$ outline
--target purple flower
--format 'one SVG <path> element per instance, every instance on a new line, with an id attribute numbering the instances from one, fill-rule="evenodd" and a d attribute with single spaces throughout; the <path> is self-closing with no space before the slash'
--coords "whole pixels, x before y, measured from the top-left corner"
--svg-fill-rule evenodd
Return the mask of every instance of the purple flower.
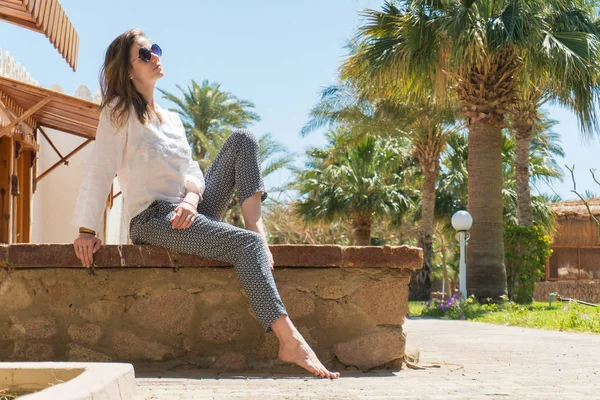
<path id="1" fill-rule="evenodd" d="M 587 315 L 588 314 L 583 314 L 582 317 L 583 320 L 588 320 L 589 319 Z"/>
<path id="2" fill-rule="evenodd" d="M 443 303 L 440 304 L 440 308 L 443 312 L 445 308 L 445 304 Z"/>
<path id="3" fill-rule="evenodd" d="M 466 320 L 466 316 L 464 315 L 465 314 L 461 315 L 460 319 L 462 320 Z"/>

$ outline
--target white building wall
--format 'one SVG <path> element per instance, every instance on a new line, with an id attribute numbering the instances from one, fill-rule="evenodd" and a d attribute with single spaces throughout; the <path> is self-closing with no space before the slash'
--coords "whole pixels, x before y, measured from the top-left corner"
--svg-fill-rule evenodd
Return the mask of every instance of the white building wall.
<path id="1" fill-rule="evenodd" d="M 78 228 L 70 225 L 70 223 L 79 189 L 85 174 L 85 162 L 90 156 L 93 143 L 91 143 L 70 158 L 68 166 L 63 164 L 59 166 L 38 182 L 32 201 L 32 243 L 72 243 L 78 234 Z M 109 211 L 106 235 L 100 231 L 100 236 L 105 244 L 128 243 L 127 227 L 122 218 L 122 197 L 118 196 L 114 203 L 113 209 Z M 34 85 L 39 86 L 38 82 L 17 62 L 7 52 L 3 54 L 0 48 L 0 75 Z M 51 129 L 43 129 L 64 157 L 86 140 L 73 135 Z M 59 157 L 44 137 L 40 134 L 38 138 L 40 149 L 37 156 L 37 174 L 39 175 L 59 161 Z M 80 85 L 74 96 L 99 103 L 100 97 L 98 92 L 93 99 L 89 88 Z M 51 89 L 62 93 L 62 88 L 57 85 L 53 85 Z M 119 192 L 118 185 L 115 179 L 115 193 Z"/>

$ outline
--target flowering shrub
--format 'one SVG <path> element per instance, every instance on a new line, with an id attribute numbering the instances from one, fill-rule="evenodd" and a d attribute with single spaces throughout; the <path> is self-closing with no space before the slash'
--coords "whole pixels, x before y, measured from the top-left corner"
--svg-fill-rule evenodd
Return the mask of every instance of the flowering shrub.
<path id="1" fill-rule="evenodd" d="M 466 319 L 473 312 L 473 305 L 477 303 L 474 294 L 465 300 L 460 292 L 455 292 L 450 299 L 444 300 L 434 300 L 426 302 L 421 314 L 422 316 L 445 317 L 453 319 Z"/>

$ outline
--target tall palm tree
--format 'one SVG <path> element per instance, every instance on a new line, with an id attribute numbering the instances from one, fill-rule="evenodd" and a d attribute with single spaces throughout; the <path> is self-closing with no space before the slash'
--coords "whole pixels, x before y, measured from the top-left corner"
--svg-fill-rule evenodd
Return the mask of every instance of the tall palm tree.
<path id="1" fill-rule="evenodd" d="M 260 121 L 259 115 L 254 112 L 254 103 L 246 100 L 241 100 L 229 92 L 222 91 L 220 84 L 204 80 L 200 85 L 194 79 L 186 89 L 176 85 L 183 97 L 179 97 L 162 89 L 157 89 L 162 93 L 164 98 L 174 103 L 177 107 L 170 110 L 179 114 L 182 119 L 188 140 L 195 158 L 200 161 L 206 157 L 207 149 L 203 143 L 218 140 L 217 136 L 222 136 L 224 132 L 233 128 L 246 128 L 254 122 Z"/>
<path id="2" fill-rule="evenodd" d="M 595 99 L 598 68 L 597 52 L 574 46 L 576 56 L 568 60 L 545 53 L 533 53 L 531 57 L 527 58 L 519 76 L 515 100 L 510 106 L 512 126 L 516 140 L 516 159 L 515 178 L 517 182 L 518 223 L 523 226 L 531 226 L 533 222 L 530 194 L 528 157 L 532 132 L 539 121 L 538 116 L 542 106 L 550 101 L 566 107 L 576 114 L 583 134 L 587 136 L 598 130 L 599 126 L 595 111 Z M 546 13 L 544 22 L 553 28 L 556 35 L 580 33 L 598 37 L 600 33 L 595 24 L 597 19 L 594 2 L 586 1 L 565 2 L 565 9 Z M 563 63 L 571 63 L 570 72 L 578 72 L 563 76 L 557 75 L 564 71 Z"/>
<path id="3" fill-rule="evenodd" d="M 367 246 L 371 244 L 371 228 L 375 219 L 384 219 L 391 222 L 398 221 L 410 205 L 410 191 L 404 185 L 404 171 L 408 158 L 404 151 L 404 144 L 394 139 L 385 140 L 371 136 L 367 136 L 360 140 L 356 146 L 339 146 L 337 139 L 348 135 L 345 133 L 329 132 L 329 147 L 324 149 L 314 148 L 308 151 L 307 169 L 298 171 L 296 188 L 302 197 L 296 204 L 296 211 L 303 216 L 306 222 L 321 221 L 328 223 L 346 219 L 350 214 L 354 238 L 354 245 Z"/>
<path id="4" fill-rule="evenodd" d="M 548 58 L 564 61 L 554 63 L 553 79 L 587 80 L 591 72 L 578 67 L 584 65 L 591 69 L 590 60 L 597 60 L 599 38 L 577 27 L 578 20 L 565 30 L 558 21 L 568 24 L 574 11 L 586 17 L 584 1 L 540 0 L 405 0 L 396 2 L 385 1 L 383 11 L 367 10 L 362 13 L 368 19 L 357 35 L 358 45 L 342 68 L 342 76 L 366 87 L 375 85 L 387 88 L 388 94 L 411 99 L 433 91 L 440 100 L 452 98 L 447 94 L 448 78 L 463 109 L 468 129 L 469 155 L 468 208 L 474 219 L 467 259 L 468 292 L 483 300 L 487 298 L 497 299 L 507 291 L 503 241 L 502 162 L 502 130 L 505 126 L 504 116 L 515 102 L 517 82 L 526 62 Z M 575 9 L 581 4 L 583 11 Z"/>

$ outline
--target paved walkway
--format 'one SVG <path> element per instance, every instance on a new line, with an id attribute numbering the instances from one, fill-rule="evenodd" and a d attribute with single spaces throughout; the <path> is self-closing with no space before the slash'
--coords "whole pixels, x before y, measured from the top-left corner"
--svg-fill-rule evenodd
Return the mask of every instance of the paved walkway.
<path id="1" fill-rule="evenodd" d="M 138 394 L 136 400 L 247 399 L 420 399 L 585 399 L 600 399 L 600 335 L 548 331 L 471 322 L 424 319 L 409 319 L 404 325 L 407 336 L 407 354 L 420 350 L 420 363 L 443 363 L 440 368 L 417 370 L 405 369 L 399 372 L 379 371 L 364 373 L 353 371 L 342 371 L 343 377 L 335 381 L 317 379 L 310 376 L 275 374 L 217 374 L 200 371 L 189 371 L 150 375 L 137 378 Z"/>

